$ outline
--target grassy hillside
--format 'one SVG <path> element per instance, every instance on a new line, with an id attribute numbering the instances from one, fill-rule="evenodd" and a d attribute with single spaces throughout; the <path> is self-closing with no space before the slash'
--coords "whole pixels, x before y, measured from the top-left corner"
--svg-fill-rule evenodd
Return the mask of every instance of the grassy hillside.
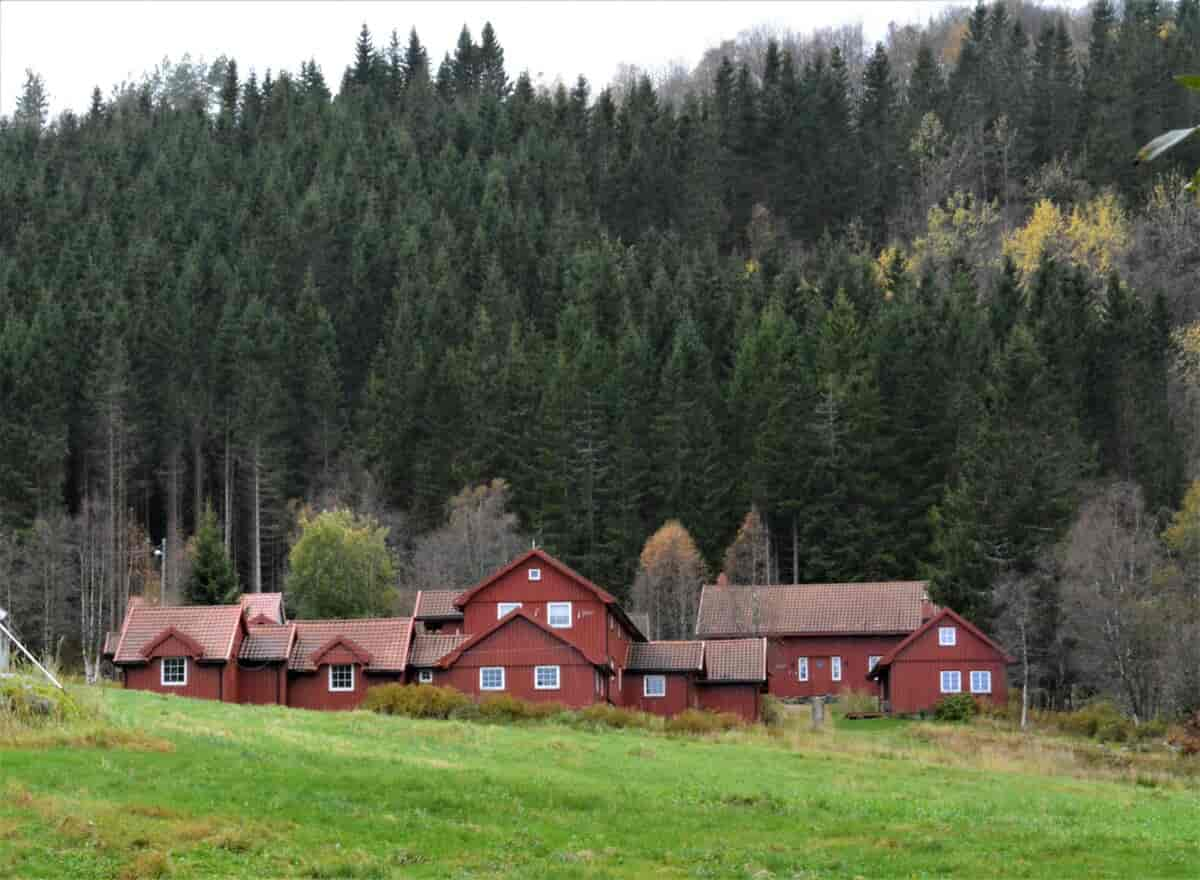
<path id="1" fill-rule="evenodd" d="M 829 878 L 838 877 L 1194 877 L 1200 857 L 1196 828 L 1200 794 L 1191 780 L 1145 770 L 1138 785 L 1116 757 L 1109 763 L 1052 740 L 1035 743 L 985 728 L 965 730 L 921 724 L 846 722 L 820 735 L 799 728 L 776 737 L 740 732 L 712 741 L 619 731 L 588 732 L 557 725 L 514 727 L 232 706 L 131 692 L 79 695 L 102 703 L 106 719 L 23 733 L 9 727 L 0 741 L 0 877 L 225 877 Z"/>

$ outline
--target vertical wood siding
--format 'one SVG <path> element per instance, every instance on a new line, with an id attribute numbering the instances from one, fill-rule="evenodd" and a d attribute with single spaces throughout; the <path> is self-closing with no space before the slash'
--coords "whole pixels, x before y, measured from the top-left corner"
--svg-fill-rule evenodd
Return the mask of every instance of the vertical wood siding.
<path id="1" fill-rule="evenodd" d="M 760 687 L 755 684 L 713 684 L 702 685 L 697 688 L 701 708 L 718 712 L 727 712 L 737 714 L 748 722 L 755 722 L 758 718 L 760 699 Z"/>
<path id="2" fill-rule="evenodd" d="M 692 675 L 687 673 L 663 673 L 666 683 L 666 693 L 664 697 L 644 697 L 644 674 L 626 671 L 623 676 L 622 703 L 625 707 L 654 714 L 668 716 L 677 714 L 689 708 L 699 708 L 699 703 Z"/>
<path id="3" fill-rule="evenodd" d="M 768 639 L 767 658 L 768 692 L 774 696 L 791 698 L 833 694 L 852 689 L 878 695 L 880 691 L 878 685 L 867 678 L 869 656 L 883 656 L 905 639 L 904 634 L 895 636 L 845 637 L 772 637 Z M 809 657 L 809 681 L 799 681 L 798 662 L 799 657 Z M 830 658 L 836 656 L 842 657 L 842 675 L 840 683 L 832 680 L 832 664 Z"/>
<path id="4" fill-rule="evenodd" d="M 187 685 L 179 687 L 165 687 L 161 685 L 161 657 L 154 657 L 144 666 L 125 667 L 125 684 L 126 688 L 146 690 L 166 694 L 174 694 L 184 697 L 218 700 L 223 698 L 222 687 L 223 665 L 201 665 L 189 658 L 187 666 Z"/>
<path id="5" fill-rule="evenodd" d="M 279 662 L 253 667 L 239 667 L 237 672 L 239 680 L 238 694 L 240 703 L 262 705 L 287 705 L 286 693 L 284 687 L 287 678 L 286 663 Z"/>
<path id="6" fill-rule="evenodd" d="M 956 625 L 956 644 L 952 647 L 938 645 L 938 625 L 934 625 L 910 644 L 892 665 L 888 673 L 888 698 L 892 712 L 905 714 L 931 710 L 944 695 L 941 691 L 941 671 L 959 671 L 961 675 L 961 692 L 970 694 L 970 671 L 991 671 L 992 694 L 972 696 L 1001 705 L 1007 700 L 1007 666 L 1003 657 L 994 648 L 951 620 L 946 620 L 943 625 Z"/>

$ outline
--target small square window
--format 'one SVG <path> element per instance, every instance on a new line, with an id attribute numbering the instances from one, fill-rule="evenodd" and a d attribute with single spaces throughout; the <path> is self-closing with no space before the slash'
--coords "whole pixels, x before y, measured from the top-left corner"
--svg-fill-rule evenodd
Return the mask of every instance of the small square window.
<path id="1" fill-rule="evenodd" d="M 329 691 L 334 692 L 348 692 L 355 690 L 354 675 L 354 667 L 350 664 L 338 664 L 329 666 Z"/>
<path id="2" fill-rule="evenodd" d="M 842 659 L 839 655 L 831 658 L 831 677 L 833 681 L 842 681 Z"/>
<path id="3" fill-rule="evenodd" d="M 548 603 L 547 620 L 549 626 L 555 628 L 570 628 L 572 625 L 572 606 L 570 602 L 553 602 Z"/>
<path id="4" fill-rule="evenodd" d="M 992 692 L 991 683 L 991 671 L 971 671 L 970 678 L 971 693 L 978 694 L 989 694 Z"/>
<path id="5" fill-rule="evenodd" d="M 522 603 L 518 602 L 500 602 L 497 606 L 497 619 L 503 618 L 506 615 L 517 609 L 522 607 Z"/>
<path id="6" fill-rule="evenodd" d="M 938 634 L 939 646 L 956 646 L 956 628 L 952 626 L 946 627 L 939 627 Z"/>
<path id="7" fill-rule="evenodd" d="M 805 682 L 809 680 L 809 663 L 807 657 L 800 657 L 798 660 L 798 681 Z"/>
<path id="8" fill-rule="evenodd" d="M 161 660 L 161 685 L 166 686 L 185 686 L 187 682 L 187 657 L 166 657 Z"/>
<path id="9" fill-rule="evenodd" d="M 535 669 L 535 689 L 540 690 L 559 690 L 560 666 L 537 666 Z"/>
<path id="10" fill-rule="evenodd" d="M 420 684 L 431 684 L 433 681 L 433 671 L 429 669 L 423 669 L 419 671 L 418 680 Z"/>
<path id="11" fill-rule="evenodd" d="M 540 581 L 542 578 L 542 573 L 540 568 L 530 568 L 528 571 L 528 579 L 531 581 Z"/>
<path id="12" fill-rule="evenodd" d="M 503 667 L 482 667 L 480 670 L 480 689 L 487 691 L 503 691 L 505 688 L 505 671 Z"/>
<path id="13" fill-rule="evenodd" d="M 940 675 L 941 678 L 940 687 L 941 692 L 948 694 L 961 692 L 961 673 L 958 671 L 942 671 Z"/>
<path id="14" fill-rule="evenodd" d="M 874 670 L 881 658 L 881 655 L 870 655 L 868 659 L 868 674 Z"/>
<path id="15" fill-rule="evenodd" d="M 666 680 L 664 675 L 645 675 L 643 679 L 643 697 L 656 698 L 666 697 Z"/>

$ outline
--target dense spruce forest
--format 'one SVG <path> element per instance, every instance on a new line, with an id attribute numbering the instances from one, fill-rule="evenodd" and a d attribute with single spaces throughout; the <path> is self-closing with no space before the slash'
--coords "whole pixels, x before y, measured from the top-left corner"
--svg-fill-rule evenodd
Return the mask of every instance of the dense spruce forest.
<path id="1" fill-rule="evenodd" d="M 167 63 L 141 81 L 94 94 L 87 110 L 46 119 L 46 84 L 31 70 L 15 114 L 0 122 L 0 595 L 33 645 L 69 664 L 93 654 L 132 590 L 181 591 L 190 542 L 210 504 L 244 589 L 282 589 L 300 511 L 342 505 L 387 524 L 403 587 L 433 587 L 417 564 L 457 492 L 496 480 L 515 522 L 506 525 L 631 600 L 644 544 L 669 519 L 681 521 L 711 577 L 736 537 L 763 545 L 748 577 L 782 582 L 932 577 L 938 599 L 1022 639 L 1036 679 L 1057 695 L 1079 683 L 1132 696 L 1132 685 L 1081 650 L 1071 601 L 1088 608 L 1087 541 L 1106 548 L 1153 520 L 1151 556 L 1134 566 L 1152 604 L 1170 593 L 1168 569 L 1186 584 L 1196 504 L 1175 516 L 1176 543 L 1158 537 L 1184 499 L 1196 454 L 1185 329 L 1199 316 L 1200 210 L 1181 185 L 1200 160 L 1189 146 L 1147 167 L 1132 163 L 1138 147 L 1164 130 L 1200 122 L 1199 104 L 1171 75 L 1200 71 L 1200 1 L 1100 3 L 1079 11 L 1001 3 L 954 11 L 865 51 L 842 30 L 814 39 L 757 33 L 726 43 L 671 89 L 635 72 L 609 88 L 581 80 L 546 88 L 507 68 L 497 32 L 463 30 L 453 54 L 430 59 L 415 31 L 380 40 L 364 26 L 336 89 L 313 61 L 293 72 L 247 71 L 235 61 Z M 659 634 L 684 634 L 691 621 L 661 621 Z M 1169 698 L 1164 678 L 1142 714 Z"/>

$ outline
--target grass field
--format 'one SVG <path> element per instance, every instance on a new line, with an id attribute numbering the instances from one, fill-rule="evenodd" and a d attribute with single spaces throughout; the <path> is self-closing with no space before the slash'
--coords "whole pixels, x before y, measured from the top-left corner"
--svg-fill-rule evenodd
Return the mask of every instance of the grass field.
<path id="1" fill-rule="evenodd" d="M 9 736 L 0 745 L 0 878 L 244 877 L 641 878 L 1197 877 L 1200 873 L 1200 787 L 1165 764 L 1135 770 L 1125 759 L 1091 759 L 1068 744 L 997 731 L 893 722 L 841 722 L 821 734 L 802 726 L 778 736 L 739 732 L 704 741 L 631 731 L 583 731 L 560 725 L 513 727 L 226 705 L 108 689 L 78 697 L 101 703 L 105 719 Z"/>

